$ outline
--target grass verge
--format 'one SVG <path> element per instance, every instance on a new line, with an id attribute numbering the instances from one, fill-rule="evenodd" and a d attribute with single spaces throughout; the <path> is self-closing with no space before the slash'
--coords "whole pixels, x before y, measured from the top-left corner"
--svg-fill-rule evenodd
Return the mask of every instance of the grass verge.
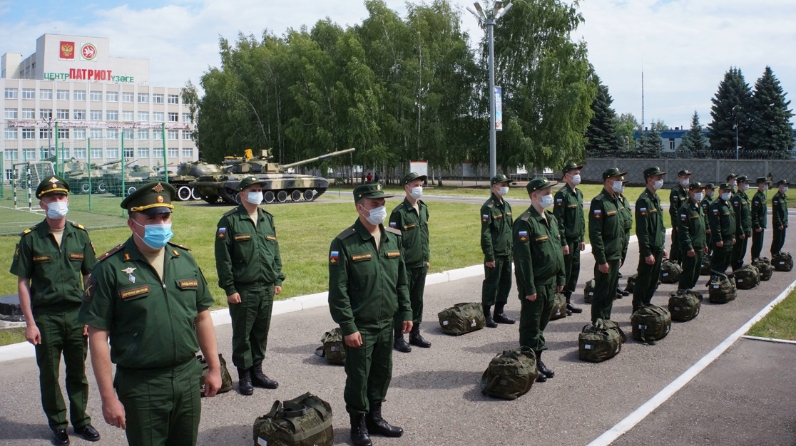
<path id="1" fill-rule="evenodd" d="M 25 328 L 23 327 L 16 328 L 0 329 L 0 346 L 10 345 L 16 343 L 26 342 L 25 333 Z"/>
<path id="2" fill-rule="evenodd" d="M 792 340 L 796 341 L 796 291 L 789 293 L 788 297 L 781 302 L 761 320 L 754 325 L 747 335 L 769 338 Z"/>

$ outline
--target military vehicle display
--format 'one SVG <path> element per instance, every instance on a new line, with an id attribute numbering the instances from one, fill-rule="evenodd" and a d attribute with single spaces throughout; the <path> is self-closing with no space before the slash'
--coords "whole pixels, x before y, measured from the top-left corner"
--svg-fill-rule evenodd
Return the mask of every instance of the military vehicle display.
<path id="1" fill-rule="evenodd" d="M 88 194 L 89 192 L 102 194 L 107 192 L 102 178 L 102 171 L 97 168 L 100 166 L 92 165 L 90 170 L 86 163 L 71 158 L 69 161 L 65 161 L 62 166 L 62 175 L 69 185 L 72 193 L 79 194 Z"/>
<path id="2" fill-rule="evenodd" d="M 287 169 L 356 151 L 351 148 L 288 164 L 282 165 L 270 161 L 272 157 L 270 150 L 263 150 L 260 157 L 253 158 L 250 150 L 246 150 L 245 157 L 225 157 L 223 171 L 215 174 L 205 175 L 200 176 L 197 180 L 188 184 L 206 203 L 215 204 L 220 200 L 228 204 L 238 204 L 238 185 L 243 177 L 253 175 L 265 181 L 263 187 L 264 203 L 281 203 L 307 201 L 312 201 L 324 193 L 329 186 L 329 182 L 323 177 L 299 174 L 285 173 Z"/>
<path id="3" fill-rule="evenodd" d="M 222 169 L 217 165 L 208 163 L 202 160 L 191 162 L 183 162 L 179 163 L 176 173 L 170 173 L 167 181 L 177 189 L 177 197 L 179 201 L 198 200 L 203 199 L 194 188 L 189 184 L 204 176 L 212 177 L 223 173 Z"/>
<path id="4" fill-rule="evenodd" d="M 114 168 L 106 169 L 102 176 L 102 180 L 105 186 L 106 191 L 120 197 L 125 197 L 133 193 L 139 187 L 147 182 L 140 177 L 132 177 L 133 169 L 132 165 L 138 160 L 125 161 L 124 172 L 120 166 Z M 109 166 L 120 165 L 122 161 L 118 160 L 106 163 L 102 166 Z"/>

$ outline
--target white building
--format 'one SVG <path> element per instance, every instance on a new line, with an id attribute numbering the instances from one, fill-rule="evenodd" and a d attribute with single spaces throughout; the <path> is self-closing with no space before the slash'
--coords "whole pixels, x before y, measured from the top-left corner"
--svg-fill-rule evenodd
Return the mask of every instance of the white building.
<path id="1" fill-rule="evenodd" d="M 191 136 L 193 126 L 188 106 L 183 104 L 179 87 L 154 87 L 149 85 L 149 60 L 111 57 L 109 38 L 45 34 L 37 39 L 35 53 L 26 58 L 17 53 L 5 53 L 0 61 L 0 89 L 3 93 L 4 118 L 0 123 L 0 149 L 4 156 L 6 175 L 10 172 L 11 164 L 48 157 L 48 147 L 59 146 L 59 156 L 85 161 L 90 157 L 92 164 L 120 160 L 122 146 L 128 160 L 137 158 L 138 164 L 152 166 L 163 165 L 163 131 L 164 127 L 166 154 L 169 165 L 198 159 L 198 152 Z"/>

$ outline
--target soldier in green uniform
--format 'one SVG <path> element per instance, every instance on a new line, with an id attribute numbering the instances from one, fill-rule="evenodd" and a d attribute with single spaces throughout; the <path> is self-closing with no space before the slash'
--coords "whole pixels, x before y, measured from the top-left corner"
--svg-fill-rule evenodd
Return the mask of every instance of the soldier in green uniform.
<path id="1" fill-rule="evenodd" d="M 732 248 L 736 241 L 735 237 L 736 233 L 736 218 L 730 201 L 732 198 L 732 183 L 723 183 L 719 185 L 720 196 L 710 205 L 709 224 L 711 228 L 711 243 L 713 247 L 713 253 L 711 259 L 711 270 L 719 272 L 723 274 L 730 264 L 732 252 Z"/>
<path id="2" fill-rule="evenodd" d="M 669 255 L 670 260 L 677 263 L 681 263 L 682 259 L 679 250 L 678 229 L 676 224 L 678 217 L 678 212 L 681 206 L 685 203 L 688 198 L 687 188 L 689 187 L 692 172 L 685 170 L 678 171 L 678 184 L 671 189 L 670 196 L 670 203 L 669 212 L 672 224 L 671 239 L 671 249 Z"/>
<path id="3" fill-rule="evenodd" d="M 786 230 L 788 226 L 788 207 L 786 194 L 789 184 L 788 180 L 784 179 L 777 182 L 778 191 L 772 199 L 772 219 L 773 235 L 772 244 L 770 250 L 772 256 L 780 252 L 785 243 Z"/>
<path id="4" fill-rule="evenodd" d="M 589 214 L 589 234 L 594 258 L 595 292 L 591 308 L 591 319 L 594 323 L 597 319 L 610 320 L 618 283 L 618 274 L 621 267 L 621 260 L 624 243 L 623 219 L 618 194 L 623 188 L 625 172 L 621 172 L 618 168 L 614 167 L 603 172 L 604 187 L 600 193 L 592 199 Z"/>
<path id="5" fill-rule="evenodd" d="M 273 215 L 259 207 L 263 199 L 262 186 L 267 182 L 251 175 L 241 180 L 239 186 L 240 205 L 224 214 L 218 223 L 215 239 L 215 256 L 219 285 L 225 291 L 232 323 L 232 360 L 237 369 L 239 378 L 239 392 L 244 395 L 252 395 L 254 386 L 275 390 L 279 384 L 263 373 L 262 366 L 266 351 L 274 297 L 281 292 L 284 276 Z"/>
<path id="6" fill-rule="evenodd" d="M 424 348 L 429 348 L 432 344 L 425 340 L 420 333 L 419 328 L 422 321 L 423 309 L 423 299 L 426 275 L 429 267 L 430 254 L 428 224 L 429 214 L 427 206 L 421 199 L 423 186 L 427 176 L 412 172 L 403 177 L 403 184 L 406 195 L 405 200 L 392 211 L 389 220 L 389 226 L 402 232 L 402 244 L 409 282 L 409 290 L 413 316 L 413 326 L 409 334 L 409 345 L 404 339 L 403 332 L 403 319 L 396 317 L 394 331 L 394 349 L 403 352 L 411 352 L 410 344 Z"/>
<path id="7" fill-rule="evenodd" d="M 372 445 L 369 434 L 378 434 L 390 437 L 401 437 L 403 429 L 390 425 L 382 418 L 381 410 L 392 376 L 392 342 L 394 321 L 397 315 L 402 321 L 402 333 L 411 332 L 413 318 L 408 286 L 409 279 L 402 252 L 401 231 L 381 225 L 386 217 L 385 199 L 392 196 L 384 194 L 380 184 L 365 184 L 355 188 L 353 192 L 358 218 L 354 224 L 339 234 L 331 243 L 329 257 L 329 307 L 332 318 L 340 326 L 344 338 L 346 354 L 345 363 L 346 381 L 344 397 L 351 424 L 351 438 L 354 445 Z"/>
<path id="8" fill-rule="evenodd" d="M 664 248 L 665 244 L 665 229 L 661 204 L 657 192 L 663 185 L 665 172 L 661 171 L 659 167 L 652 167 L 644 170 L 644 175 L 646 187 L 637 200 L 635 208 L 636 233 L 640 254 L 637 272 L 638 276 L 633 293 L 633 313 L 644 305 L 649 305 L 657 288 L 660 275 L 662 259 L 668 255 Z"/>
<path id="9" fill-rule="evenodd" d="M 752 241 L 752 245 L 751 250 L 752 260 L 759 258 L 762 252 L 763 246 L 764 235 L 767 224 L 767 207 L 766 192 L 769 186 L 766 177 L 757 177 L 756 184 L 758 189 L 752 199 L 751 204 Z"/>
<path id="10" fill-rule="evenodd" d="M 48 176 L 37 186 L 36 195 L 46 216 L 44 221 L 23 232 L 14 252 L 10 272 L 18 277 L 18 292 L 21 309 L 27 325 L 25 337 L 34 346 L 39 373 L 42 406 L 54 435 L 54 444 L 70 444 L 67 432 L 67 411 L 59 382 L 60 359 L 63 354 L 66 370 L 66 384 L 70 407 L 69 415 L 75 433 L 90 441 L 97 441 L 101 437 L 91 424 L 91 418 L 86 412 L 89 386 L 85 374 L 85 361 L 88 351 L 85 329 L 78 319 L 85 281 L 96 261 L 95 253 L 87 232 L 82 225 L 67 221 L 69 184 L 60 176 Z"/>
<path id="11" fill-rule="evenodd" d="M 752 229 L 751 212 L 750 201 L 746 193 L 749 186 L 747 176 L 743 175 L 737 177 L 737 191 L 733 196 L 731 201 L 736 217 L 736 242 L 733 246 L 731 261 L 731 266 L 733 271 L 742 267 L 747 250 L 748 242 L 751 237 Z"/>
<path id="12" fill-rule="evenodd" d="M 580 256 L 585 247 L 584 235 L 585 231 L 585 220 L 583 212 L 583 194 L 577 187 L 581 181 L 580 173 L 583 166 L 576 163 L 571 163 L 563 168 L 563 180 L 566 184 L 557 191 L 554 198 L 555 202 L 553 213 L 559 225 L 560 241 L 563 252 L 565 264 L 564 268 L 566 279 L 566 283 L 563 293 L 566 297 L 568 315 L 575 313 L 582 313 L 582 309 L 574 306 L 571 302 L 571 295 L 575 290 L 578 282 L 580 266 Z"/>
<path id="13" fill-rule="evenodd" d="M 549 321 L 556 292 L 562 292 L 566 281 L 565 261 L 559 240 L 564 238 L 559 232 L 560 225 L 554 215 L 544 209 L 551 207 L 554 201 L 549 189 L 557 183 L 543 177 L 533 179 L 526 187 L 532 204 L 513 225 L 513 254 L 518 295 L 521 303 L 521 313 L 519 330 L 520 346 L 532 349 L 536 355 L 539 374 L 537 381 L 542 382 L 554 377 L 554 372 L 542 362 L 542 352 L 547 349 L 543 333 Z"/>
<path id="14" fill-rule="evenodd" d="M 490 179 L 492 192 L 490 197 L 481 208 L 481 247 L 484 255 L 485 277 L 482 286 L 482 303 L 487 327 L 496 328 L 498 323 L 513 324 L 515 321 L 504 314 L 504 309 L 511 288 L 512 252 L 512 227 L 513 221 L 511 205 L 502 198 L 509 192 L 509 180 L 505 175 L 499 174 Z M 495 306 L 493 319 L 491 312 L 491 305 Z"/>
<path id="15" fill-rule="evenodd" d="M 705 216 L 705 224 L 706 228 L 705 232 L 706 238 L 706 247 L 707 245 L 706 255 L 711 255 L 712 251 L 712 243 L 710 243 L 711 237 L 711 229 L 709 223 L 709 216 L 710 206 L 713 201 L 715 190 L 715 185 L 712 183 L 705 184 L 704 197 L 701 202 L 702 211 Z"/>
<path id="16" fill-rule="evenodd" d="M 617 195 L 620 206 L 620 211 L 622 218 L 623 240 L 622 256 L 620 265 L 624 266 L 629 246 L 630 234 L 633 224 L 633 211 L 629 203 L 629 200 L 623 195 L 626 185 L 631 181 L 627 180 L 624 180 L 620 191 Z M 629 292 L 621 289 L 621 287 L 617 286 L 616 298 L 619 299 L 630 294 Z M 622 274 L 620 270 L 617 277 L 621 278 Z"/>
<path id="17" fill-rule="evenodd" d="M 102 256 L 92 272 L 86 287 L 80 312 L 80 321 L 88 326 L 92 365 L 99 389 L 105 422 L 125 430 L 130 445 L 196 445 L 201 412 L 200 383 L 202 368 L 195 355 L 200 348 L 207 361 L 209 372 L 205 379 L 205 396 L 213 397 L 221 385 L 220 366 L 213 324 L 209 309 L 214 303 L 203 275 L 188 249 L 170 242 L 172 202 L 177 192 L 169 183 L 152 183 L 144 184 L 121 202 L 121 207 L 128 210 L 128 223 L 132 236 Z M 112 376 L 112 362 L 116 364 L 116 377 Z"/>
<path id="18" fill-rule="evenodd" d="M 695 286 L 700 274 L 703 255 L 707 248 L 705 228 L 706 217 L 700 204 L 704 198 L 704 186 L 698 182 L 694 182 L 689 185 L 689 199 L 680 207 L 678 218 L 673 224 L 678 224 L 678 229 L 680 245 L 680 251 L 683 257 L 682 270 L 679 283 L 678 292 L 683 293 Z"/>

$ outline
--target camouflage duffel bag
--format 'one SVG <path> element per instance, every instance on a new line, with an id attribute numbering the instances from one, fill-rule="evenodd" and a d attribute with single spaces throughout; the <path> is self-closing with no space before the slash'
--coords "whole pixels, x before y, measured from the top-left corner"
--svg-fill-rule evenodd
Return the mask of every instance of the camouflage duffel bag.
<path id="1" fill-rule="evenodd" d="M 584 361 L 593 362 L 601 362 L 614 357 L 620 353 L 622 344 L 626 341 L 626 336 L 617 323 L 610 320 L 606 320 L 598 319 L 593 325 L 585 325 L 578 337 L 579 347 L 579 359 Z"/>
<path id="2" fill-rule="evenodd" d="M 566 296 L 562 293 L 555 293 L 553 304 L 551 309 L 551 313 L 550 320 L 556 320 L 564 318 L 567 316 L 567 309 Z"/>
<path id="3" fill-rule="evenodd" d="M 635 284 L 637 280 L 638 276 L 638 274 L 637 273 L 628 277 L 627 284 L 625 291 L 629 293 L 633 293 L 634 292 Z"/>
<path id="4" fill-rule="evenodd" d="M 680 265 L 670 260 L 666 259 L 667 260 L 663 260 L 661 267 L 660 280 L 661 282 L 670 284 L 678 282 L 682 271 Z"/>
<path id="5" fill-rule="evenodd" d="M 723 274 L 718 274 L 714 271 L 710 279 L 707 284 L 709 291 L 709 301 L 712 303 L 716 303 L 720 304 L 727 303 L 733 300 L 737 297 L 737 293 L 735 283 Z"/>
<path id="6" fill-rule="evenodd" d="M 791 271 L 793 268 L 793 257 L 788 253 L 780 252 L 772 256 L 772 263 L 776 271 Z"/>
<path id="7" fill-rule="evenodd" d="M 584 290 L 584 299 L 585 303 L 591 304 L 594 298 L 595 284 L 595 280 L 591 279 L 585 283 Z"/>
<path id="8" fill-rule="evenodd" d="M 232 379 L 226 365 L 226 361 L 221 354 L 218 354 L 221 368 L 221 380 L 222 378 L 221 386 L 216 393 L 224 393 L 230 391 L 232 388 Z M 204 395 L 205 387 L 205 378 L 209 371 L 209 367 L 206 361 L 202 355 L 197 355 L 197 359 L 202 367 L 202 374 L 200 378 L 200 391 L 202 395 Z"/>
<path id="9" fill-rule="evenodd" d="M 506 350 L 492 358 L 488 367 L 483 374 L 480 382 L 481 392 L 486 395 L 509 400 L 513 400 L 528 392 L 538 377 L 538 372 L 535 353 L 529 347 L 523 347 L 519 350 Z"/>
<path id="10" fill-rule="evenodd" d="M 770 261 L 767 257 L 760 257 L 753 260 L 752 264 L 758 269 L 760 275 L 759 278 L 762 281 L 769 281 L 773 273 L 774 269 Z"/>
<path id="11" fill-rule="evenodd" d="M 333 364 L 344 364 L 345 362 L 346 354 L 344 346 L 344 341 L 341 329 L 338 326 L 331 331 L 325 333 L 321 340 L 322 346 L 318 347 L 315 352 L 319 357 L 325 357 L 328 363 Z"/>
<path id="12" fill-rule="evenodd" d="M 670 297 L 668 303 L 668 309 L 671 315 L 671 319 L 675 321 L 682 322 L 689 321 L 697 317 L 700 311 L 703 298 L 701 293 L 689 290 L 682 294 L 675 292 L 670 293 Z"/>
<path id="13" fill-rule="evenodd" d="M 634 339 L 644 342 L 656 341 L 662 339 L 668 335 L 671 327 L 671 315 L 667 309 L 654 305 L 647 305 L 640 308 L 631 315 L 632 333 Z"/>
<path id="14" fill-rule="evenodd" d="M 756 267 L 752 265 L 746 265 L 734 271 L 734 277 L 736 288 L 745 290 L 753 288 L 760 284 L 759 273 Z"/>
<path id="15" fill-rule="evenodd" d="M 276 400 L 269 413 L 256 419 L 253 428 L 254 446 L 262 445 L 275 446 L 332 446 L 334 442 L 334 435 L 332 423 L 332 408 L 328 403 L 314 395 L 307 393 L 300 397 L 282 402 Z"/>
<path id="16" fill-rule="evenodd" d="M 710 254 L 705 254 L 702 259 L 702 261 L 700 271 L 700 275 L 705 276 L 710 276 L 711 274 L 711 269 L 710 269 L 712 257 Z"/>
<path id="17" fill-rule="evenodd" d="M 439 323 L 444 333 L 457 336 L 472 332 L 483 328 L 486 322 L 481 303 L 459 303 L 438 313 Z"/>

